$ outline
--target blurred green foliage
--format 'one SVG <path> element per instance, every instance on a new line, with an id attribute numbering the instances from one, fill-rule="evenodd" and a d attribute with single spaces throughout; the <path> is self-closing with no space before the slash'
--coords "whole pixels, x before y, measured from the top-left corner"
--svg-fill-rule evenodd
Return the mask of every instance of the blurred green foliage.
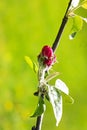
<path id="1" fill-rule="evenodd" d="M 37 98 L 32 95 L 37 90 L 37 77 L 28 66 L 24 60 L 24 56 L 27 55 L 31 57 L 35 61 L 37 61 L 37 56 L 41 50 L 42 46 L 47 44 L 51 46 L 56 36 L 58 29 L 60 25 L 67 6 L 68 2 L 67 0 L 60 0 L 62 1 L 54 0 L 55 1 L 49 0 L 0 0 L 0 130 L 30 130 L 35 123 L 36 119 L 30 119 L 29 117 L 34 111 L 37 104 Z M 87 92 L 86 94 L 87 88 L 87 25 L 84 24 L 83 30 L 78 33 L 76 37 L 73 41 L 70 41 L 68 37 L 72 24 L 72 19 L 67 24 L 61 39 L 59 47 L 56 52 L 57 60 L 58 58 L 59 63 L 54 66 L 54 70 L 58 71 L 61 73 L 59 77 L 61 79 L 67 84 L 70 90 L 70 94 L 74 98 L 75 102 L 73 105 L 68 104 L 64 102 L 63 112 L 63 116 L 58 128 L 55 125 L 55 119 L 53 115 L 52 109 L 49 103 L 47 101 L 47 109 L 45 113 L 43 123 L 42 130 L 58 130 L 56 129 L 63 130 L 87 130 L 87 101 L 86 103 L 87 96 Z M 87 11 L 83 9 L 79 9 L 76 13 L 83 15 L 81 16 L 87 17 Z M 52 83 L 53 85 L 54 81 L 53 79 Z"/>

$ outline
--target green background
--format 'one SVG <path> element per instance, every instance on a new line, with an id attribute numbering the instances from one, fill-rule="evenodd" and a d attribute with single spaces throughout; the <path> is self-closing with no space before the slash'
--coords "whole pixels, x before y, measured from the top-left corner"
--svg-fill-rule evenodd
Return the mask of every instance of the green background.
<path id="1" fill-rule="evenodd" d="M 31 130 L 31 128 L 35 123 L 36 119 L 32 119 L 28 117 L 34 112 L 37 104 L 37 97 L 34 97 L 33 94 L 36 91 L 38 82 L 37 83 L 37 78 L 33 71 L 29 67 L 25 61 L 24 58 L 25 55 L 30 56 L 37 63 L 37 55 L 40 53 L 41 49 L 44 45 L 48 45 L 52 46 L 60 25 L 66 9 L 68 2 L 68 0 L 36 0 L 0 0 L 0 130 Z M 70 31 L 72 24 L 72 20 L 70 19 L 67 24 L 65 28 L 64 32 L 60 41 L 60 45 L 56 51 L 56 54 L 58 62 L 53 68 L 55 70 L 61 73 L 59 77 L 62 80 L 66 83 L 70 90 L 70 94 L 74 99 L 75 101 L 73 105 L 68 103 L 64 102 L 63 107 L 63 116 L 58 128 L 55 125 L 56 122 L 54 117 L 51 105 L 46 101 L 47 109 L 45 113 L 43 123 L 42 130 L 87 130 L 87 24 L 84 23 L 83 29 L 77 35 L 75 39 L 70 41 L 68 36 L 69 36 Z M 81 9 L 76 12 L 87 18 L 87 10 Z M 53 80 L 52 84 L 56 81 Z"/>

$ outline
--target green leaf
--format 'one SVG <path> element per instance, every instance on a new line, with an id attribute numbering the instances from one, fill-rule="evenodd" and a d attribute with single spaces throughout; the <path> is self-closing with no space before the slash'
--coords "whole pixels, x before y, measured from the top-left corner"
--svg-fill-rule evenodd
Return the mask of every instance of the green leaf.
<path id="1" fill-rule="evenodd" d="M 32 61 L 30 57 L 26 56 L 25 55 L 25 60 L 33 71 L 36 73 L 38 72 L 38 68 L 35 62 Z"/>
<path id="2" fill-rule="evenodd" d="M 69 90 L 65 83 L 59 79 L 57 79 L 55 83 L 55 88 L 62 92 L 62 94 L 64 97 L 65 101 L 69 103 L 73 103 L 74 102 L 73 98 L 69 95 Z"/>
<path id="3" fill-rule="evenodd" d="M 46 106 L 42 97 L 40 95 L 37 107 L 34 113 L 31 117 L 35 117 L 39 116 L 43 113 L 45 112 Z"/>
<path id="4" fill-rule="evenodd" d="M 71 40 L 74 39 L 75 35 L 76 37 L 77 32 L 72 32 L 69 36 L 70 41 Z"/>
<path id="5" fill-rule="evenodd" d="M 81 17 L 77 15 L 73 17 L 73 27 L 76 31 L 80 31 L 81 30 L 83 25 L 83 21 Z"/>
<path id="6" fill-rule="evenodd" d="M 76 15 L 75 16 L 71 18 L 73 18 L 73 23 L 71 31 L 71 35 L 70 33 L 69 37 L 71 41 L 76 35 L 78 31 L 79 32 L 82 28 L 83 24 L 83 20 L 80 16 Z"/>
<path id="7" fill-rule="evenodd" d="M 87 9 L 87 0 L 85 0 L 81 3 L 81 7 L 85 9 Z"/>
<path id="8" fill-rule="evenodd" d="M 45 82 L 48 82 L 54 78 L 59 75 L 59 72 L 55 72 L 53 73 L 48 76 L 47 76 L 45 80 L 47 81 Z"/>
<path id="9" fill-rule="evenodd" d="M 67 95 L 63 93 L 62 94 L 63 98 L 66 103 L 70 103 L 73 104 L 74 103 L 74 99 L 69 95 Z"/>
<path id="10" fill-rule="evenodd" d="M 62 115 L 62 98 L 61 94 L 57 91 L 57 89 L 52 86 L 49 86 L 48 89 L 48 93 L 50 102 L 53 108 L 55 119 L 56 117 L 56 125 L 57 127 L 61 119 Z"/>

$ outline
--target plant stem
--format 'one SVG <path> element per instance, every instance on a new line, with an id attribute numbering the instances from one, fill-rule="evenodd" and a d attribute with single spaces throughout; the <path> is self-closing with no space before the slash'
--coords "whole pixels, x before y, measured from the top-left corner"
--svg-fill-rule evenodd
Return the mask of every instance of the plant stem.
<path id="1" fill-rule="evenodd" d="M 36 129 L 34 125 L 32 128 L 32 130 L 41 130 L 42 123 L 43 115 L 42 113 L 42 115 L 37 117 L 36 127 Z"/>
<path id="2" fill-rule="evenodd" d="M 37 117 L 36 126 L 37 127 L 33 126 L 32 129 L 33 130 L 41 130 L 42 123 L 44 112 L 43 114 Z M 44 95 L 42 93 L 41 97 L 44 99 Z"/>
<path id="3" fill-rule="evenodd" d="M 64 28 L 68 20 L 68 18 L 67 14 L 72 1 L 73 0 L 70 0 L 67 8 L 63 19 L 59 29 L 58 33 L 52 46 L 53 51 L 55 51 L 57 47 L 59 44 L 60 39 L 62 35 Z"/>
<path id="4" fill-rule="evenodd" d="M 43 117 L 43 113 L 42 115 L 37 117 L 36 127 L 34 126 L 33 125 L 32 130 L 41 130 L 42 123 Z"/>
<path id="5" fill-rule="evenodd" d="M 73 0 L 70 0 L 67 8 L 63 19 L 60 27 L 58 33 L 54 42 L 52 46 L 53 51 L 55 51 L 58 45 L 60 39 L 62 35 L 62 33 L 66 24 L 68 20 L 68 18 L 67 14 L 72 1 Z M 37 117 L 36 127 L 35 125 L 34 127 L 33 125 L 32 130 L 41 130 L 42 123 L 43 115 L 43 114 Z M 41 97 L 44 98 L 44 95 Z"/>
<path id="6" fill-rule="evenodd" d="M 40 116 L 38 116 L 36 125 L 36 129 L 34 130 L 41 130 L 42 122 L 43 118 L 43 114 Z"/>

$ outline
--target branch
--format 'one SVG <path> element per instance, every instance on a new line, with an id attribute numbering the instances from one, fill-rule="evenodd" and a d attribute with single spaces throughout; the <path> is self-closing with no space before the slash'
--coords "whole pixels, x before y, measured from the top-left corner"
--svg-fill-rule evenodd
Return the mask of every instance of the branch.
<path id="1" fill-rule="evenodd" d="M 63 19 L 59 29 L 58 33 L 54 42 L 52 46 L 53 51 L 55 51 L 58 45 L 63 32 L 65 26 L 68 20 L 68 18 L 67 13 L 71 4 L 72 0 L 70 0 L 67 8 Z"/>
<path id="2" fill-rule="evenodd" d="M 42 123 L 43 115 L 42 113 L 42 115 L 37 117 L 36 127 L 36 129 L 34 125 L 32 128 L 32 130 L 41 130 Z"/>
<path id="3" fill-rule="evenodd" d="M 43 114 L 39 116 L 38 115 L 36 123 L 36 127 L 34 126 L 33 125 L 32 130 L 41 130 L 42 123 L 43 117 L 44 114 Z M 42 93 L 41 97 L 44 99 L 44 95 Z"/>
<path id="4" fill-rule="evenodd" d="M 67 13 L 72 1 L 73 0 L 70 0 L 70 1 L 66 10 L 64 17 L 62 21 L 62 23 L 59 30 L 55 40 L 52 46 L 53 51 L 55 51 L 58 45 L 60 39 L 65 26 L 68 20 Z M 44 114 L 41 115 L 37 117 L 36 126 L 34 126 L 33 125 L 32 130 L 41 130 L 42 123 L 43 115 Z M 44 94 L 43 97 L 44 99 Z"/>

